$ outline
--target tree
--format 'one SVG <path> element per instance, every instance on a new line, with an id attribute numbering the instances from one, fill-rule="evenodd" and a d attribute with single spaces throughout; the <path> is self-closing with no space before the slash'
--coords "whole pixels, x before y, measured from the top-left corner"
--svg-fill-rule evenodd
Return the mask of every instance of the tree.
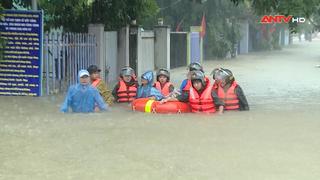
<path id="1" fill-rule="evenodd" d="M 63 26 L 65 31 L 80 32 L 85 32 L 89 23 L 100 23 L 104 24 L 106 30 L 117 30 L 122 27 L 129 23 L 133 20 L 143 23 L 143 21 L 149 17 L 155 16 L 157 9 L 157 5 L 154 0 L 96 0 L 92 2 L 91 0 L 57 0 L 53 3 L 52 1 L 46 0 L 40 0 L 40 6 L 45 12 L 46 16 L 47 16 L 45 20 L 46 24 L 46 29 Z"/>
<path id="2" fill-rule="evenodd" d="M 272 0 L 268 1 L 250 0 L 232 0 L 235 4 L 239 4 L 244 2 L 248 2 L 251 4 L 252 8 L 257 15 L 279 14 L 284 15 L 286 16 L 291 15 L 295 17 L 303 17 L 308 19 L 313 25 L 319 29 L 320 29 L 320 21 L 318 21 L 318 18 L 320 14 L 320 0 Z M 292 31 L 295 32 L 298 25 L 299 24 L 295 23 L 290 22 L 289 26 Z"/>
<path id="3" fill-rule="evenodd" d="M 43 9 L 44 11 L 45 30 L 49 30 L 51 28 L 56 28 L 63 27 L 64 31 L 73 32 L 87 32 L 87 25 L 89 24 L 91 15 L 90 6 L 88 0 L 55 0 L 54 2 L 49 0 L 38 0 L 39 8 Z"/>
<path id="4" fill-rule="evenodd" d="M 0 4 L 1 4 L 4 9 L 11 9 L 19 6 L 20 7 L 32 8 L 31 7 L 31 0 L 1 0 Z"/>
<path id="5" fill-rule="evenodd" d="M 249 9 L 247 5 L 243 3 L 237 6 L 230 1 L 218 0 L 197 1 L 195 0 L 178 0 L 173 2 L 168 0 L 157 0 L 160 7 L 160 12 L 157 16 L 164 18 L 164 23 L 172 25 L 171 26 L 174 32 L 178 24 L 181 24 L 181 30 L 185 31 L 189 31 L 190 26 L 199 26 L 201 22 L 202 16 L 205 14 L 207 22 L 207 31 L 206 35 L 204 39 L 204 44 L 205 54 L 207 58 L 221 57 L 225 57 L 229 50 L 233 53 L 235 44 L 239 41 L 240 37 L 239 27 L 240 21 L 250 15 Z"/>
<path id="6" fill-rule="evenodd" d="M 108 30 L 116 30 L 126 25 L 131 23 L 131 21 L 136 20 L 138 24 L 142 24 L 149 18 L 155 16 L 158 10 L 158 7 L 155 0 L 95 0 L 92 5 L 92 22 L 105 24 L 105 28 Z"/>
<path id="7" fill-rule="evenodd" d="M 104 24 L 106 30 L 116 30 L 128 24 L 135 19 L 138 23 L 142 24 L 148 19 L 156 16 L 158 11 L 158 7 L 155 0 L 38 0 L 38 8 L 44 10 L 44 18 L 45 30 L 62 26 L 65 31 L 80 32 L 86 32 L 89 23 L 100 23 Z M 0 4 L 4 5 L 5 8 L 10 9 L 19 6 L 30 9 L 31 5 L 31 0 L 1 0 Z"/>

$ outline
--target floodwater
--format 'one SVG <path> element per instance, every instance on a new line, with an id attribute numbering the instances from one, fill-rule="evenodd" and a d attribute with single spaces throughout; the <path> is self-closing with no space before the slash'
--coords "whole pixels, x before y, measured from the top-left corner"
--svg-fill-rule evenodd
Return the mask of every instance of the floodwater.
<path id="1" fill-rule="evenodd" d="M 129 106 L 123 105 L 113 106 L 110 112 L 91 114 L 63 114 L 58 111 L 63 97 L 42 97 L 38 98 L 24 97 L 0 97 L 0 179 L 30 179 L 34 180 L 55 179 L 121 179 L 158 180 L 171 179 L 186 180 L 190 179 L 245 180 L 302 180 L 318 180 L 320 176 L 320 77 L 320 68 L 316 67 L 320 62 L 320 40 L 315 40 L 311 42 L 303 42 L 295 44 L 280 51 L 261 52 L 238 56 L 237 59 L 205 62 L 204 68 L 208 75 L 214 67 L 221 66 L 232 69 L 237 80 L 244 90 L 250 105 L 251 110 L 247 112 L 228 112 L 222 115 L 179 114 L 175 115 L 147 114 L 136 112 L 131 112 Z M 172 78 L 177 83 L 185 77 L 186 68 L 179 68 L 172 71 Z"/>

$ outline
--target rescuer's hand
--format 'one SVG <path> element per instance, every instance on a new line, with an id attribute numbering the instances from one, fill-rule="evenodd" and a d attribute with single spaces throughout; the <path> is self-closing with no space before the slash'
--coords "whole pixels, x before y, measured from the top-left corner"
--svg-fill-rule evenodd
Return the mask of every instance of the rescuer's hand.
<path id="1" fill-rule="evenodd" d="M 224 106 L 219 106 L 219 109 L 218 114 L 221 115 L 222 115 L 224 110 Z"/>
<path id="2" fill-rule="evenodd" d="M 162 99 L 160 102 L 160 104 L 164 104 L 164 103 L 168 102 L 168 99 Z"/>

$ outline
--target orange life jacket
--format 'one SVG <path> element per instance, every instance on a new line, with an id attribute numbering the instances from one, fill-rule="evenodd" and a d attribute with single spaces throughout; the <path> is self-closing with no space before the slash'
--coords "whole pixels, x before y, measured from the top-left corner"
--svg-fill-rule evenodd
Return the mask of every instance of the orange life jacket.
<path id="1" fill-rule="evenodd" d="M 98 87 L 96 86 L 100 83 L 101 79 L 97 79 L 93 81 L 91 85 L 94 87 Z"/>
<path id="2" fill-rule="evenodd" d="M 116 101 L 121 102 L 130 102 L 134 100 L 136 96 L 137 89 L 136 84 L 130 85 L 132 86 L 127 86 L 125 82 L 121 78 L 119 82 L 119 88 L 117 92 L 118 100 Z"/>
<path id="3" fill-rule="evenodd" d="M 191 85 L 189 92 L 189 101 L 191 108 L 192 112 L 201 112 L 212 113 L 216 112 L 214 101 L 212 97 L 212 87 L 208 78 L 206 78 L 206 86 L 202 93 L 199 96 L 199 93 Z"/>
<path id="4" fill-rule="evenodd" d="M 155 81 L 154 87 L 159 90 L 162 94 L 164 96 L 166 96 L 170 94 L 170 86 L 173 84 L 170 82 L 166 82 L 163 87 L 161 85 L 159 81 L 157 81 L 156 83 Z"/>
<path id="5" fill-rule="evenodd" d="M 238 110 L 239 108 L 239 100 L 235 92 L 235 88 L 237 87 L 237 84 L 235 80 L 230 87 L 227 91 L 226 93 L 223 88 L 224 87 L 219 86 L 217 92 L 217 94 L 221 101 L 223 101 L 225 104 L 224 110 Z"/>

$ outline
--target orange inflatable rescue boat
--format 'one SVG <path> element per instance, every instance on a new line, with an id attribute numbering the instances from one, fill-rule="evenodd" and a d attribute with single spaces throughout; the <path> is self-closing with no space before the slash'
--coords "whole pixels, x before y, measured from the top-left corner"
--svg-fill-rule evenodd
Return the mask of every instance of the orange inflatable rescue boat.
<path id="1" fill-rule="evenodd" d="M 160 101 L 150 100 L 147 98 L 140 98 L 133 101 L 132 102 L 132 110 L 135 111 L 158 113 L 184 113 L 191 112 L 189 104 L 177 101 L 173 101 L 167 102 L 163 104 L 160 104 Z"/>

